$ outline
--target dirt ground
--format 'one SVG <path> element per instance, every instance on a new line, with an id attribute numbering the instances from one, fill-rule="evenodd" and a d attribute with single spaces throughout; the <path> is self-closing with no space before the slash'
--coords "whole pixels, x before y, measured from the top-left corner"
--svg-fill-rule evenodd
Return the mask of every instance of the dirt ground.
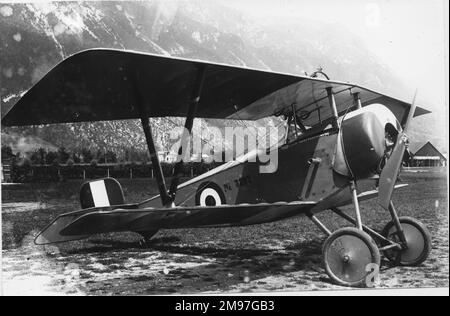
<path id="1" fill-rule="evenodd" d="M 294 291 L 344 289 L 331 283 L 322 267 L 321 258 L 321 248 L 325 237 L 308 219 L 300 217 L 263 225 L 235 228 L 205 229 L 184 229 L 160 231 L 149 246 L 143 247 L 139 244 L 140 236 L 133 233 L 98 235 L 85 240 L 52 246 L 37 246 L 33 244 L 34 235 L 57 215 L 78 209 L 78 191 L 81 180 L 54 184 L 2 185 L 2 261 L 3 293 L 7 295 L 59 294 L 78 295 L 136 295 L 186 293 L 237 293 L 241 292 Z M 433 235 L 433 248 L 430 258 L 421 266 L 412 268 L 394 267 L 384 260 L 378 288 L 448 287 L 449 280 L 447 180 L 441 173 L 403 173 L 402 180 L 411 185 L 395 194 L 394 201 L 401 216 L 413 216 L 424 222 Z M 120 180 L 124 188 L 126 201 L 140 201 L 157 190 L 150 180 Z M 388 221 L 390 217 L 372 200 L 361 204 L 364 222 L 380 231 Z M 329 228 L 335 229 L 349 225 L 331 213 L 323 213 L 318 215 Z M 353 210 L 347 206 L 348 213 Z"/>

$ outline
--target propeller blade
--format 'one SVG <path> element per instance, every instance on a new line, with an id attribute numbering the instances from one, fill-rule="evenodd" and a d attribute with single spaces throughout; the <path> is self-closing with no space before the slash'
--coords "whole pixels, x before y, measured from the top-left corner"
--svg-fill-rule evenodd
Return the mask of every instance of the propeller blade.
<path id="1" fill-rule="evenodd" d="M 406 148 L 406 144 L 408 140 L 407 132 L 409 131 L 411 121 L 414 115 L 416 107 L 415 102 L 417 94 L 417 90 L 416 92 L 403 130 L 397 137 L 397 141 L 393 151 L 390 156 L 385 165 L 381 173 L 379 181 L 379 203 L 384 209 L 388 209 L 392 196 L 395 184 L 398 177 L 405 152 Z"/>
<path id="2" fill-rule="evenodd" d="M 405 140 L 406 136 L 404 133 L 398 134 L 398 140 L 396 145 L 391 155 L 383 169 L 380 176 L 379 183 L 379 203 L 383 208 L 388 209 L 394 187 L 399 173 L 405 150 L 406 146 Z"/>
<path id="3" fill-rule="evenodd" d="M 408 114 L 408 117 L 406 121 L 405 126 L 403 126 L 403 131 L 404 133 L 408 133 L 409 131 L 410 124 L 415 113 L 416 109 L 416 104 L 417 90 L 416 90 L 410 110 Z"/>

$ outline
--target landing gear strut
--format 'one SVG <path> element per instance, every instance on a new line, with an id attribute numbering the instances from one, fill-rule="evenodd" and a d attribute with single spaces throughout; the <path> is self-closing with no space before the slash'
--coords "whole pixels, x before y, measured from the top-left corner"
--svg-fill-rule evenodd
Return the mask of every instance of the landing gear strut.
<path id="1" fill-rule="evenodd" d="M 431 248 L 431 240 L 430 233 L 424 225 L 415 219 L 407 217 L 399 217 L 391 201 L 389 209 L 392 220 L 386 226 L 381 234 L 362 224 L 356 188 L 356 184 L 352 182 L 350 187 L 352 195 L 356 218 L 353 218 L 338 208 L 330 209 L 335 213 L 357 227 L 342 228 L 333 233 L 313 215 L 309 213 L 309 217 L 328 237 L 323 246 L 323 261 L 326 272 L 334 283 L 344 286 L 361 287 L 370 287 L 374 285 L 374 271 L 379 271 L 381 260 L 380 252 L 384 254 L 387 259 L 397 265 L 406 266 L 418 266 L 428 258 Z"/>

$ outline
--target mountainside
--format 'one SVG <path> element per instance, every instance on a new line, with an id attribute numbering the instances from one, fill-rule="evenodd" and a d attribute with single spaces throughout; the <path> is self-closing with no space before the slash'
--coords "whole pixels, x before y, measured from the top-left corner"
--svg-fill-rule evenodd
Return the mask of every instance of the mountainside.
<path id="1" fill-rule="evenodd" d="M 356 82 L 374 89 L 401 97 L 405 90 L 401 83 L 373 56 L 357 37 L 336 25 L 317 24 L 292 19 L 274 20 L 253 20 L 230 8 L 207 1 L 181 1 L 114 2 L 62 2 L 27 4 L 0 4 L 0 93 L 2 116 L 18 100 L 20 96 L 61 60 L 84 49 L 100 47 L 135 50 L 158 54 L 196 58 L 210 61 L 299 74 L 310 73 L 320 66 L 333 79 Z M 2 135 L 14 135 L 3 139 L 17 139 L 17 135 L 36 137 L 55 146 L 64 146 L 72 151 L 83 147 L 120 149 L 128 147 L 143 148 L 145 143 L 140 126 L 137 121 L 119 121 L 115 122 L 86 123 L 26 128 L 2 128 Z M 160 148 L 168 146 L 163 135 L 182 122 L 178 119 L 154 119 L 157 139 Z M 425 140 L 429 136 L 426 132 L 420 136 Z M 202 127 L 207 129 L 208 123 L 203 122 Z"/>

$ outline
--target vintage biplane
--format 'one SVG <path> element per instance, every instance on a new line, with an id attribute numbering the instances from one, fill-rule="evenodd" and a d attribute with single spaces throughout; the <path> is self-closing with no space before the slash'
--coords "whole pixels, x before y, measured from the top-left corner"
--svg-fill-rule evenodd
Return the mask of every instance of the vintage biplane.
<path id="1" fill-rule="evenodd" d="M 90 181 L 82 185 L 80 196 L 82 210 L 61 215 L 41 231 L 34 242 L 39 245 L 82 239 L 94 234 L 127 231 L 140 233 L 147 241 L 160 229 L 216 227 L 262 224 L 304 214 L 328 236 L 323 248 L 323 260 L 326 271 L 333 281 L 346 286 L 365 286 L 372 267 L 380 267 L 380 252 L 397 265 L 416 266 L 426 261 L 431 248 L 430 234 L 423 224 L 412 218 L 398 216 L 391 199 L 394 189 L 405 186 L 396 182 L 407 147 L 411 118 L 429 112 L 410 103 L 353 84 L 334 81 L 318 76 L 303 76 L 265 71 L 187 59 L 166 57 L 134 52 L 103 49 L 94 49 L 77 53 L 58 64 L 26 93 L 2 119 L 4 126 L 17 126 L 133 119 L 141 120 L 160 194 L 137 204 L 125 204 L 120 184 L 111 178 Z M 247 154 L 179 185 L 183 161 L 176 164 L 169 188 L 166 183 L 155 147 L 149 117 L 185 117 L 185 130 L 191 133 L 194 118 L 207 118 L 237 120 L 256 120 L 272 116 L 283 116 L 294 135 L 278 146 L 278 169 L 272 173 L 259 173 L 260 160 L 250 162 Z M 383 232 L 378 232 L 362 224 L 359 202 L 376 197 L 381 205 L 391 217 Z M 348 221 L 351 226 L 331 232 L 315 215 L 328 209 Z M 340 208 L 352 204 L 356 216 L 350 216 Z"/>

